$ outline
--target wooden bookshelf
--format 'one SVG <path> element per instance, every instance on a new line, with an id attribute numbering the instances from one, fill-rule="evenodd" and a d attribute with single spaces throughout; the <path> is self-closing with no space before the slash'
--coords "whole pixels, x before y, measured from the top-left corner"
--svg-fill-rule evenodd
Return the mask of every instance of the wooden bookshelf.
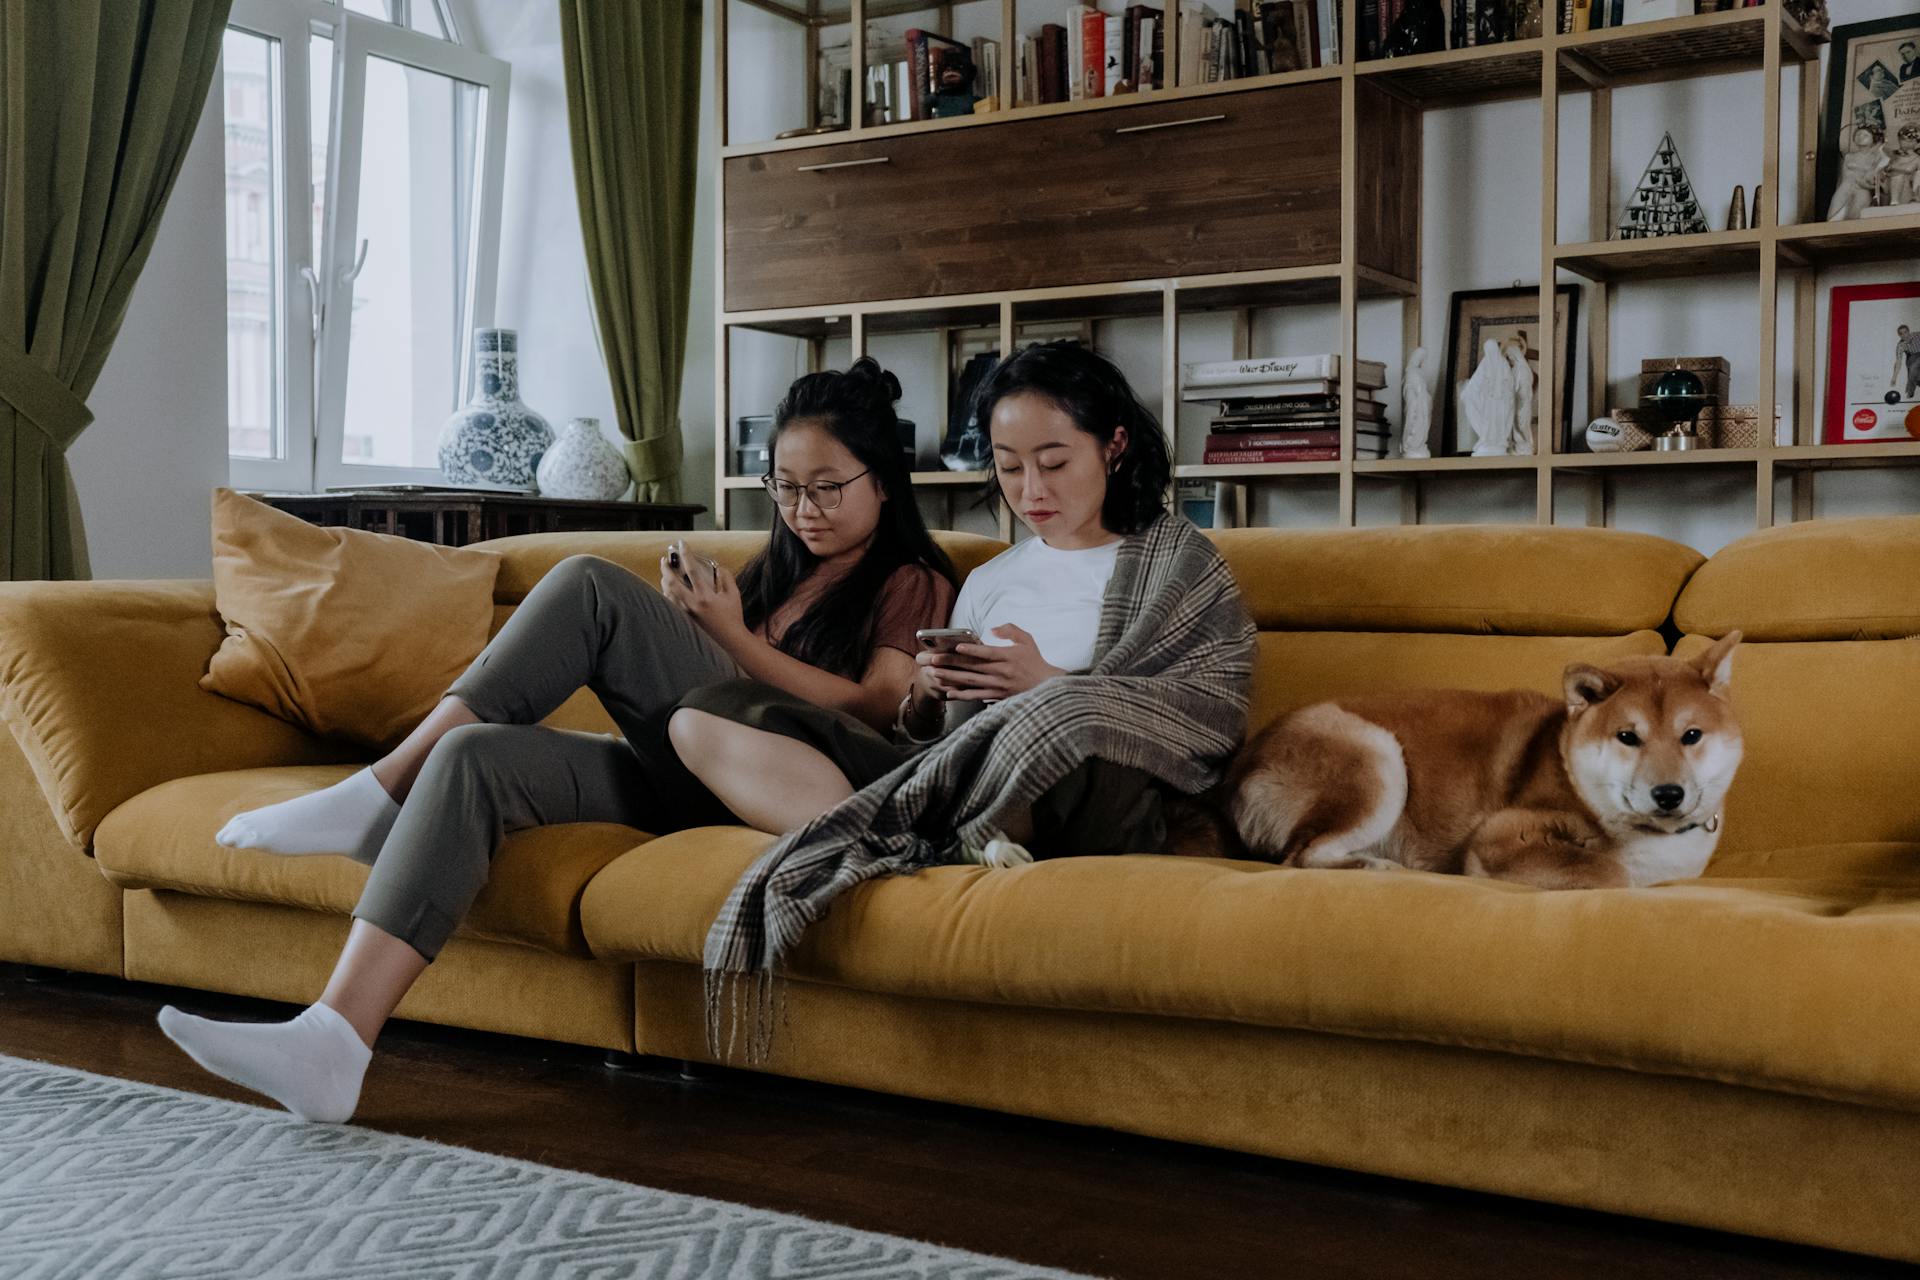
<path id="1" fill-rule="evenodd" d="M 1913 258 L 1920 216 L 1831 224 L 1812 221 L 1812 159 L 1820 76 L 1807 74 L 1785 117 L 1801 131 L 1798 210 L 1779 209 L 1782 67 L 1817 60 L 1820 46 L 1775 5 L 1395 59 L 1341 64 L 1215 84 L 1179 85 L 1117 97 L 1028 106 L 1007 105 L 992 114 L 867 126 L 857 117 L 846 129 L 806 137 L 734 140 L 727 135 L 728 4 L 747 4 L 804 26 L 811 68 L 823 26 L 851 23 L 857 97 L 868 18 L 926 13 L 928 28 L 951 31 L 952 5 L 871 0 L 717 0 L 717 140 L 722 161 L 714 199 L 721 286 L 716 292 L 717 519 L 729 524 L 729 495 L 758 487 L 758 478 L 727 475 L 731 446 L 730 334 L 753 329 L 802 341 L 808 367 L 822 368 L 829 342 L 861 355 L 873 336 L 922 332 L 985 335 L 1006 352 L 1026 327 L 1161 317 L 1160 413 L 1178 454 L 1180 319 L 1203 311 L 1234 314 L 1234 356 L 1248 356 L 1251 312 L 1260 307 L 1337 306 L 1343 401 L 1350 406 L 1359 302 L 1399 299 L 1403 349 L 1421 344 L 1418 166 L 1420 112 L 1478 102 L 1533 98 L 1541 108 L 1542 162 L 1541 243 L 1542 349 L 1553 349 L 1551 290 L 1564 273 L 1589 281 L 1582 309 L 1590 365 L 1605 371 L 1613 290 L 1620 283 L 1697 276 L 1745 276 L 1756 280 L 1760 328 L 1758 388 L 1762 423 L 1773 419 L 1777 365 L 1792 360 L 1795 440 L 1750 448 L 1614 454 L 1571 453 L 1553 368 L 1542 368 L 1537 454 L 1499 457 L 1353 459 L 1354 416 L 1343 416 L 1344 460 L 1240 466 L 1178 465 L 1176 479 L 1217 481 L 1224 508 L 1246 510 L 1246 486 L 1300 479 L 1337 484 L 1336 523 L 1354 524 L 1356 482 L 1399 486 L 1411 496 L 1402 511 L 1418 519 L 1420 487 L 1428 483 L 1469 484 L 1534 477 L 1537 521 L 1553 522 L 1557 476 L 1589 485 L 1588 523 L 1611 519 L 1611 487 L 1656 468 L 1674 474 L 1752 472 L 1756 524 L 1772 525 L 1775 472 L 1790 481 L 1792 519 L 1811 516 L 1811 478 L 1825 469 L 1920 465 L 1920 441 L 1832 447 L 1817 444 L 1813 307 L 1818 272 L 1831 265 Z M 883 169 L 896 146 L 935 146 L 978 155 L 972 139 L 1012 145 L 1032 122 L 1055 121 L 1063 130 L 1147 117 L 1111 115 L 1163 103 L 1156 121 L 1195 122 L 1237 109 L 1252 92 L 1325 86 L 1328 117 L 1338 124 L 1336 245 L 1322 258 L 1247 269 L 1144 271 L 1122 279 L 1073 279 L 1067 253 L 1034 255 L 1015 286 L 967 291 L 903 280 L 899 295 L 828 298 L 815 305 L 726 310 L 728 175 L 763 167 L 845 157 Z M 1613 89 L 1627 85 L 1755 71 L 1764 79 L 1761 133 L 1763 203 L 1756 227 L 1628 242 L 1607 238 L 1616 212 L 1608 161 Z M 1591 241 L 1559 241 L 1559 112 L 1583 105 L 1592 123 L 1587 163 Z M 1033 0 L 1002 0 L 998 38 L 1010 93 L 1017 18 L 1034 18 Z M 1416 174 L 1412 200 L 1383 199 L 1380 171 L 1411 158 Z M 927 470 L 913 480 L 953 501 L 985 477 Z M 1794 298 L 1792 354 L 1776 353 L 1776 316 L 1783 293 Z M 1572 413 L 1574 427 L 1607 408 L 1604 372 Z M 1178 0 L 1164 0 L 1166 66 L 1178 66 Z M 1355 49 L 1356 4 L 1343 12 L 1339 48 Z M 829 150 L 850 143 L 887 145 L 867 150 Z M 870 234 L 884 240 L 898 229 L 879 225 Z"/>

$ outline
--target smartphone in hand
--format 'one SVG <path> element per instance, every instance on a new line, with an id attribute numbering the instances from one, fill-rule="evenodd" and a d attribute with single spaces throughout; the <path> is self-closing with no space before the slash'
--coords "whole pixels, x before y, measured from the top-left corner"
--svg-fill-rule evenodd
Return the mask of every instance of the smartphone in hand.
<path id="1" fill-rule="evenodd" d="M 667 558 L 670 569 L 680 574 L 684 583 L 690 588 L 693 582 L 686 569 L 691 563 L 698 562 L 708 569 L 711 576 L 712 585 L 717 588 L 719 584 L 719 568 L 718 563 L 698 553 L 690 551 L 686 548 L 684 539 L 676 539 L 669 546 Z"/>
<path id="2" fill-rule="evenodd" d="M 967 628 L 934 628 L 917 630 L 916 637 L 923 647 L 938 652 L 953 652 L 960 644 L 980 644 L 980 639 L 976 632 Z"/>

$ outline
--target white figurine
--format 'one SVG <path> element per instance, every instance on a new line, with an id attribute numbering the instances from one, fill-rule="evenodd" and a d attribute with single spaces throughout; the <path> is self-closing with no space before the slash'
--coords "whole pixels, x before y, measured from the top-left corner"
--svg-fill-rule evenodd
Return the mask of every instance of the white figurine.
<path id="1" fill-rule="evenodd" d="M 1411 459 L 1430 458 L 1429 445 L 1432 392 L 1426 373 L 1427 350 L 1419 346 L 1412 353 L 1406 365 L 1401 387 L 1403 414 L 1402 439 L 1402 456 Z"/>
<path id="2" fill-rule="evenodd" d="M 1514 380 L 1512 368 L 1503 356 L 1498 341 L 1487 339 L 1483 347 L 1483 358 L 1473 374 L 1459 390 L 1458 397 L 1461 422 L 1473 435 L 1473 456 L 1498 456 L 1506 453 L 1513 428 Z"/>
<path id="3" fill-rule="evenodd" d="M 1526 354 L 1527 340 L 1524 333 L 1504 346 L 1505 353 L 1514 376 L 1514 424 L 1508 453 L 1527 455 L 1534 452 L 1533 411 L 1534 387 L 1534 374 Z"/>
<path id="4" fill-rule="evenodd" d="M 1851 134 L 1851 145 L 1844 147 L 1841 172 L 1826 214 L 1828 220 L 1859 219 L 1872 203 L 1872 196 L 1890 159 L 1885 149 L 1875 144 L 1873 132 L 1863 127 L 1856 127 Z"/>

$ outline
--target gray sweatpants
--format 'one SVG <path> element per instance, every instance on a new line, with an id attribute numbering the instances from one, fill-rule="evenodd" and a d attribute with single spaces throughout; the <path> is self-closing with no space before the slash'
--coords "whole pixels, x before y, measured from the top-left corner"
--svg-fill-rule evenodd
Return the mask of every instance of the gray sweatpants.
<path id="1" fill-rule="evenodd" d="M 735 820 L 681 762 L 666 737 L 666 720 L 686 691 L 743 674 L 735 661 L 686 614 L 631 571 L 600 557 L 577 555 L 563 560 L 543 577 L 449 692 L 462 699 L 484 723 L 456 727 L 434 745 L 378 854 L 354 915 L 401 939 L 431 961 L 464 917 L 488 878 L 492 858 L 507 832 L 543 825 L 577 822 L 615 822 L 656 833 Z M 537 724 L 583 685 L 597 695 L 626 740 Z"/>

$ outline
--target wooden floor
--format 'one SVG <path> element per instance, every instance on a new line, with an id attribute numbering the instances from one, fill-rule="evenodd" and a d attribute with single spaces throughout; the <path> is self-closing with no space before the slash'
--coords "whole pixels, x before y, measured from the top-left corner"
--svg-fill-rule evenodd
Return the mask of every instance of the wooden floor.
<path id="1" fill-rule="evenodd" d="M 1490 1277 L 1727 1280 L 1912 1274 L 1852 1256 L 977 1111 L 725 1070 L 688 1083 L 671 1063 L 645 1059 L 638 1071 L 608 1068 L 598 1052 L 397 1022 L 381 1041 L 355 1123 L 631 1181 L 1123 1280 L 1200 1280 L 1211 1277 L 1486 1279 Z M 202 1072 L 161 1036 L 152 1018 L 162 1003 L 244 1018 L 289 1017 L 287 1006 L 75 975 L 38 981 L 0 967 L 0 1053 L 229 1098 L 260 1101 Z"/>

